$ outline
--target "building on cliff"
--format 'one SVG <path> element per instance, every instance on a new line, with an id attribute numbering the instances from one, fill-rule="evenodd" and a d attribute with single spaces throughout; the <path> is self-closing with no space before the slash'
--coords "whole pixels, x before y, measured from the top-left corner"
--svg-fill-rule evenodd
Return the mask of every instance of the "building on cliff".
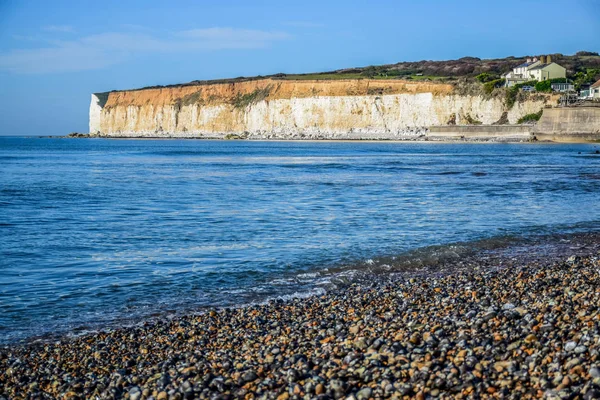
<path id="1" fill-rule="evenodd" d="M 556 82 L 551 84 L 551 88 L 553 92 L 558 92 L 562 93 L 573 92 L 574 90 L 574 84 L 566 82 Z"/>
<path id="2" fill-rule="evenodd" d="M 542 81 L 559 78 L 566 78 L 566 68 L 563 67 L 552 61 L 551 56 L 541 56 L 540 59 L 535 58 L 529 59 L 524 63 L 519 65 L 504 76 L 506 82 L 505 86 L 509 87 L 529 81 Z"/>
<path id="3" fill-rule="evenodd" d="M 590 86 L 590 92 L 589 96 L 593 99 L 597 99 L 600 100 L 600 80 L 599 80 Z"/>
<path id="4" fill-rule="evenodd" d="M 584 100 L 600 100 L 600 79 L 596 82 L 591 84 L 585 84 L 581 85 L 579 95 L 579 99 Z"/>

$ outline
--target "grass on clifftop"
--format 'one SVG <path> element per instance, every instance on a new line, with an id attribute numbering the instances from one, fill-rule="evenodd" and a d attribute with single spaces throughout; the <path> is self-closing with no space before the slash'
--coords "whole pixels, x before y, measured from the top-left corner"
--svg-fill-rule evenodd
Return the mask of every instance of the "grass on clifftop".
<path id="1" fill-rule="evenodd" d="M 150 86 L 141 89 L 205 85 L 224 83 L 236 83 L 263 79 L 300 80 L 370 79 L 396 79 L 444 81 L 450 81 L 456 79 L 468 79 L 482 84 L 498 79 L 533 55 L 517 57 L 512 56 L 498 59 L 482 59 L 475 57 L 465 57 L 455 60 L 432 61 L 428 60 L 352 68 L 341 69 L 319 73 L 293 74 L 281 73 L 267 76 L 243 77 L 206 81 L 197 80 L 183 84 L 163 86 Z M 572 78 L 576 84 L 600 79 L 600 55 L 595 52 L 582 51 L 572 55 L 564 55 L 559 53 L 549 54 L 553 61 L 567 69 L 567 76 Z"/>
<path id="2" fill-rule="evenodd" d="M 449 77 L 438 76 L 410 75 L 399 76 L 395 75 L 378 75 L 369 77 L 359 73 L 317 73 L 315 74 L 300 74 L 286 75 L 280 78 L 282 79 L 289 80 L 341 80 L 364 79 L 391 80 L 395 80 L 399 79 L 421 81 L 427 80 L 436 81 L 444 81 L 450 79 Z"/>

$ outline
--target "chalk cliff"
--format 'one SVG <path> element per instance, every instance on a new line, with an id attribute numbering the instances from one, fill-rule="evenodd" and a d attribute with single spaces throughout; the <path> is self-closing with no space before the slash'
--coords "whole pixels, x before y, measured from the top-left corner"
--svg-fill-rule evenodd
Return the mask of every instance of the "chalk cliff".
<path id="1" fill-rule="evenodd" d="M 552 100 L 549 96 L 537 95 L 522 99 L 509 109 L 502 97 L 458 94 L 453 85 L 440 83 L 369 79 L 347 80 L 282 80 L 270 79 L 166 87 L 93 94 L 90 109 L 90 133 L 111 137 L 193 137 L 220 138 L 233 134 L 251 138 L 396 139 L 411 139 L 424 134 L 429 127 L 450 124 L 472 124 L 515 123 L 524 115 L 537 112 Z"/>

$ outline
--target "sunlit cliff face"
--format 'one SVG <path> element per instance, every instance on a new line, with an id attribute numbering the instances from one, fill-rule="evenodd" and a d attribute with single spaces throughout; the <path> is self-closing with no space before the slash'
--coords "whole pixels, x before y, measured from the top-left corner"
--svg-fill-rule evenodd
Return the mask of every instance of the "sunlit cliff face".
<path id="1" fill-rule="evenodd" d="M 252 81 L 113 92 L 107 96 L 93 95 L 90 110 L 90 132 L 108 136 L 139 137 L 222 137 L 228 134 L 240 134 L 254 136 L 344 138 L 381 138 L 418 135 L 428 127 L 434 125 L 507 122 L 514 123 L 524 115 L 539 111 L 549 100 L 542 96 L 516 103 L 511 109 L 507 108 L 503 98 L 456 94 L 451 84 L 394 80 L 332 80 L 328 81 L 263 79 Z"/>

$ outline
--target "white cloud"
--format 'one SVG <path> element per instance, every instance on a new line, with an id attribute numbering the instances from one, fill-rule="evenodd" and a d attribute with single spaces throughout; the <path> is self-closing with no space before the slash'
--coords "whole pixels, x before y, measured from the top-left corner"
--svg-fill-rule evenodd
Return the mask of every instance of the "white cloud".
<path id="1" fill-rule="evenodd" d="M 177 32 L 162 37 L 138 32 L 110 32 L 86 36 L 73 40 L 47 40 L 45 47 L 21 49 L 14 49 L 0 54 L 0 69 L 16 73 L 54 73 L 98 69 L 122 62 L 136 55 L 151 53 L 169 53 L 235 49 L 251 49 L 267 47 L 274 42 L 288 39 L 291 36 L 284 32 L 280 32 L 216 27 L 217 28 L 195 29 Z"/>
<path id="2" fill-rule="evenodd" d="M 47 26 L 42 27 L 42 30 L 47 32 L 66 33 L 74 33 L 74 28 L 68 25 L 49 25 Z"/>
<path id="3" fill-rule="evenodd" d="M 0 69 L 6 70 L 13 73 L 35 74 L 44 73 L 50 73 L 71 72 L 84 70 L 99 69 L 120 62 L 123 57 L 117 54 L 110 53 L 97 49 L 87 47 L 80 44 L 73 44 L 61 47 L 49 48 L 14 50 L 5 54 L 0 54 Z"/>

